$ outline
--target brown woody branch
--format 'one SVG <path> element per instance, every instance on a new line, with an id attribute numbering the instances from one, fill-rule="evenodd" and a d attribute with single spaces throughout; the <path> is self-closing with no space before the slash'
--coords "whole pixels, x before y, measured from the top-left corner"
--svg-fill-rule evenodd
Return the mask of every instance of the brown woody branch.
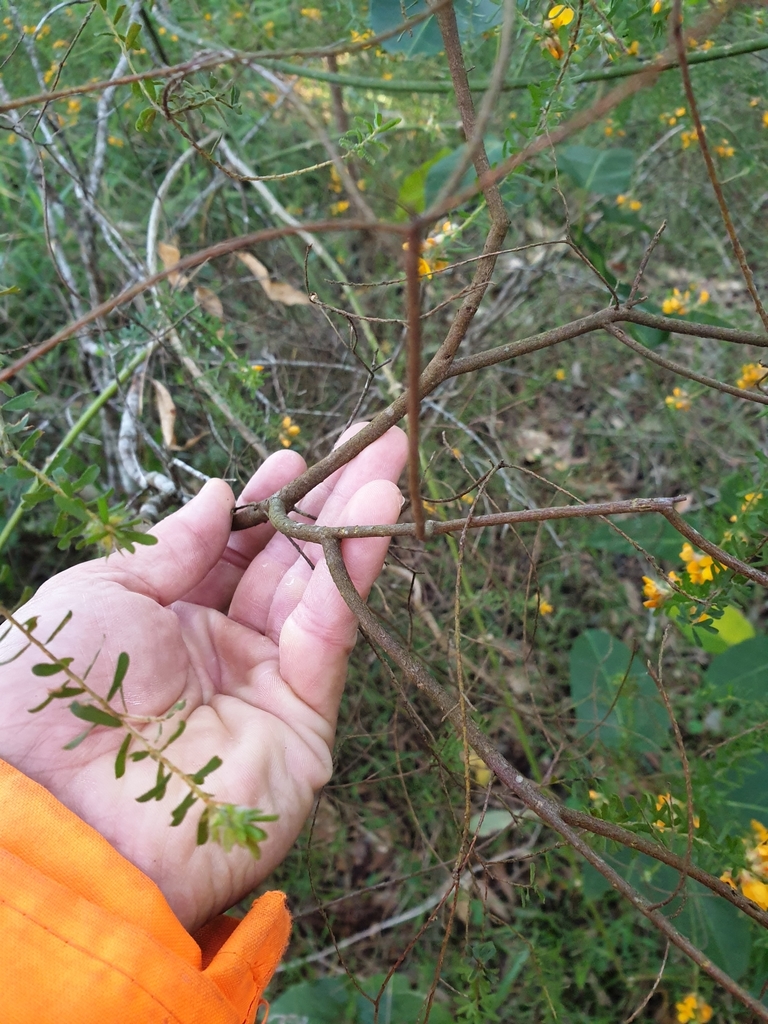
<path id="1" fill-rule="evenodd" d="M 370 639 L 376 642 L 421 692 L 425 693 L 461 734 L 465 730 L 469 744 L 498 778 L 523 804 L 560 835 L 673 944 L 683 952 L 707 974 L 753 1012 L 757 1019 L 768 1022 L 768 1009 L 718 967 L 673 926 L 669 920 L 595 852 L 568 821 L 575 816 L 546 795 L 507 761 L 470 718 L 463 721 L 459 704 L 383 627 L 358 594 L 346 570 L 339 540 L 329 537 L 323 544 L 327 565 L 339 591 Z M 743 909 L 768 927 L 768 915 L 734 893 L 724 883 L 707 875 L 709 887 Z M 607 825 L 585 814 L 580 814 L 577 827 L 600 833 L 592 824 Z M 668 863 L 669 850 L 649 843 L 651 856 Z M 692 867 L 684 858 L 676 858 L 678 869 L 692 875 Z M 627 845 L 638 850 L 637 838 L 627 832 Z M 615 836 L 624 830 L 611 826 Z"/>

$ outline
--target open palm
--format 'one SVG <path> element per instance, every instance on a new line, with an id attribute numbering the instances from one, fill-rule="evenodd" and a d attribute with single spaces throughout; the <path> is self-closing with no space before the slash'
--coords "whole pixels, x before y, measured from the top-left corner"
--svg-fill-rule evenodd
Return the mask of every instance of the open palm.
<path id="1" fill-rule="evenodd" d="M 89 686 L 106 695 L 121 651 L 130 654 L 130 666 L 122 688 L 127 712 L 136 716 L 160 716 L 183 700 L 186 731 L 167 751 L 172 762 L 185 772 L 194 773 L 216 754 L 224 763 L 205 779 L 205 789 L 217 799 L 279 815 L 268 826 L 260 861 L 238 847 L 226 854 L 217 844 L 196 845 L 197 807 L 178 828 L 169 828 L 169 810 L 187 794 L 183 782 L 173 779 L 164 801 L 138 804 L 134 798 L 154 785 L 155 768 L 151 761 L 131 764 L 122 779 L 115 779 L 114 763 L 123 730 L 99 727 L 73 751 L 62 749 L 81 726 L 60 700 L 35 715 L 28 711 L 46 697 L 46 682 L 30 672 L 42 656 L 31 650 L 0 670 L 0 756 L 52 792 L 158 884 L 181 922 L 191 931 L 250 891 L 281 861 L 299 833 L 318 790 L 330 778 L 336 717 L 358 625 L 334 586 L 318 547 L 299 548 L 266 524 L 238 534 L 229 534 L 234 497 L 226 482 L 211 480 L 191 503 L 153 528 L 158 544 L 74 567 L 49 580 L 19 613 L 22 619 L 38 616 L 37 637 L 46 637 L 69 610 L 73 618 L 49 646 L 57 657 L 73 657 L 72 669 L 81 675 L 99 654 L 88 677 Z M 360 524 L 397 521 L 402 501 L 395 485 L 406 459 L 405 435 L 395 427 L 302 500 L 301 508 L 324 524 Z M 259 501 L 276 491 L 306 468 L 299 454 L 285 450 L 268 458 L 246 487 L 239 501 Z M 381 568 L 389 541 L 385 538 L 343 542 L 344 559 L 356 587 L 365 596 Z M 22 645 L 23 637 L 12 632 L 0 647 L 1 662 Z M 146 735 L 154 739 L 158 726 L 148 723 Z"/>

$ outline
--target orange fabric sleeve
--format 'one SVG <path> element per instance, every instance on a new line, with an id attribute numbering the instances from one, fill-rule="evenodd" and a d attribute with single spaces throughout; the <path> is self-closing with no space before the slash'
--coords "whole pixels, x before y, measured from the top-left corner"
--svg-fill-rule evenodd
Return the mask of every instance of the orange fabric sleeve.
<path id="1" fill-rule="evenodd" d="M 43 788 L 0 760 L 0 933 L 3 938 L 3 955 L 0 959 L 0 1000 L 3 1024 L 110 1024 L 252 1024 L 264 990 L 282 956 L 289 937 L 290 919 L 282 892 L 268 892 L 257 900 L 242 922 L 219 916 L 191 936 L 176 918 L 158 887 L 91 828 Z"/>

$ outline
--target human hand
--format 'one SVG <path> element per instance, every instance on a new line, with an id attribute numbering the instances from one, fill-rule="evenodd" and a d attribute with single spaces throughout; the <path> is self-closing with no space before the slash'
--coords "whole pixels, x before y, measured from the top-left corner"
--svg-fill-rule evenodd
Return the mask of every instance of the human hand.
<path id="1" fill-rule="evenodd" d="M 190 775 L 218 754 L 224 763 L 205 779 L 204 789 L 219 801 L 258 808 L 279 818 L 268 825 L 259 860 L 237 846 L 227 854 L 218 844 L 195 845 L 199 803 L 179 827 L 169 828 L 169 811 L 188 793 L 183 781 L 173 778 L 164 801 L 137 804 L 136 797 L 154 785 L 156 768 L 150 759 L 131 764 L 120 780 L 115 778 L 115 759 L 124 731 L 100 726 L 74 750 L 63 750 L 81 726 L 60 700 L 34 715 L 27 710 L 46 698 L 47 683 L 30 672 L 42 656 L 32 648 L 3 668 L 0 678 L 0 756 L 49 790 L 158 884 L 178 918 L 191 932 L 249 892 L 284 858 L 300 831 L 318 790 L 330 779 L 336 718 L 358 625 L 333 584 L 318 545 L 301 545 L 314 571 L 293 543 L 266 524 L 231 535 L 232 492 L 225 481 L 211 480 L 191 502 L 152 529 L 159 543 L 76 566 L 50 579 L 18 614 L 21 622 L 37 616 L 39 638 L 47 637 L 70 610 L 73 618 L 48 646 L 56 658 L 72 657 L 72 672 L 82 675 L 98 653 L 87 684 L 106 697 L 120 652 L 128 652 L 131 661 L 122 690 L 129 715 L 161 716 L 182 700 L 186 729 L 166 752 L 173 764 Z M 395 427 L 302 499 L 301 508 L 324 524 L 392 523 L 400 516 L 401 496 L 395 484 L 406 461 L 406 436 Z M 245 487 L 239 503 L 263 500 L 305 470 L 304 460 L 294 451 L 271 455 Z M 351 578 L 365 597 L 383 564 L 389 539 L 344 540 L 342 550 Z M 22 647 L 25 639 L 14 629 L 0 647 L 0 663 Z M 157 725 L 141 725 L 148 738 L 156 735 Z"/>

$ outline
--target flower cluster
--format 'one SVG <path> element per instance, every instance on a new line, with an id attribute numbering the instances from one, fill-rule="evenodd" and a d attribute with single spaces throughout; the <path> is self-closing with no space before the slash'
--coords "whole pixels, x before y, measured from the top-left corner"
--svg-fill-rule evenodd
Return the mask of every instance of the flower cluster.
<path id="1" fill-rule="evenodd" d="M 674 126 L 678 120 L 686 115 L 687 111 L 686 107 L 682 106 L 675 109 L 673 113 L 664 112 L 660 116 L 660 120 L 664 121 L 670 126 Z"/>
<path id="2" fill-rule="evenodd" d="M 657 795 L 655 806 L 657 812 L 665 810 L 669 818 L 670 825 L 661 818 L 652 823 L 661 833 L 671 826 L 675 826 L 677 814 L 675 808 L 684 806 L 681 801 L 674 797 L 669 792 Z M 693 826 L 698 829 L 700 826 L 700 819 L 698 815 L 693 815 L 692 822 Z"/>
<path id="3" fill-rule="evenodd" d="M 458 228 L 450 221 L 445 221 L 438 228 L 434 229 L 426 239 L 420 245 L 420 257 L 418 263 L 418 273 L 420 277 L 431 279 L 433 274 L 442 270 L 449 266 L 449 261 L 425 257 L 424 253 L 444 243 Z M 403 250 L 408 250 L 408 241 L 402 245 Z"/>
<path id="4" fill-rule="evenodd" d="M 301 432 L 301 428 L 296 424 L 294 424 L 291 417 L 286 415 L 281 422 L 282 429 L 279 435 L 279 439 L 282 446 L 286 448 L 291 447 L 294 440 Z"/>
<path id="5" fill-rule="evenodd" d="M 691 406 L 691 400 L 687 391 L 683 388 L 677 386 L 673 388 L 672 394 L 665 396 L 665 402 L 667 406 L 676 410 L 688 410 Z"/>
<path id="6" fill-rule="evenodd" d="M 712 1017 L 713 1013 L 712 1007 L 701 997 L 693 993 L 689 993 L 682 1001 L 676 1003 L 677 1019 L 680 1024 L 689 1024 L 690 1021 L 694 1024 L 708 1024 Z"/>
<path id="7" fill-rule="evenodd" d="M 658 583 L 648 576 L 643 576 L 643 595 L 645 599 L 642 604 L 649 609 L 658 609 L 665 603 L 672 594 L 672 589 L 665 584 Z M 667 578 L 672 582 L 679 582 L 679 577 L 672 571 Z"/>
<path id="8" fill-rule="evenodd" d="M 686 572 L 693 584 L 701 584 L 705 582 L 711 582 L 714 578 L 713 574 L 719 573 L 721 569 L 720 565 L 714 561 L 710 555 L 698 555 L 687 541 L 680 552 L 680 557 L 686 564 Z"/>
<path id="9" fill-rule="evenodd" d="M 757 386 L 762 383 L 765 378 L 768 374 L 768 368 L 758 363 L 748 363 L 741 366 L 741 375 L 736 384 L 737 387 L 745 390 Z"/>
<path id="10" fill-rule="evenodd" d="M 641 209 L 642 204 L 639 200 L 631 199 L 626 194 L 619 194 L 616 198 L 616 204 L 621 207 L 626 205 L 629 210 L 635 212 Z"/>
<path id="11" fill-rule="evenodd" d="M 574 12 L 572 8 L 562 4 L 557 4 L 550 9 L 543 25 L 546 34 L 542 39 L 543 46 L 555 60 L 561 60 L 564 54 L 563 46 L 557 34 L 558 30 L 569 25 L 574 20 Z"/>
<path id="12" fill-rule="evenodd" d="M 665 299 L 662 304 L 662 312 L 666 315 L 676 314 L 682 316 L 686 315 L 689 311 L 692 294 L 692 288 L 688 288 L 683 293 L 678 287 L 672 289 L 672 294 Z M 702 289 L 696 301 L 695 306 L 698 307 L 707 304 L 710 299 L 710 294 L 706 289 Z"/>
<path id="13" fill-rule="evenodd" d="M 721 139 L 721 143 L 715 147 L 715 151 L 721 158 L 730 158 L 734 156 L 735 152 L 735 148 L 731 145 L 727 139 Z"/>
<path id="14" fill-rule="evenodd" d="M 690 130 L 682 132 L 680 137 L 682 148 L 685 149 L 689 148 L 694 142 L 698 141 L 698 130 L 694 128 Z M 703 126 L 703 131 L 706 131 L 706 126 Z"/>
<path id="15" fill-rule="evenodd" d="M 764 910 L 768 910 L 768 854 L 768 831 L 762 823 L 753 819 L 751 823 L 753 834 L 750 840 L 745 840 L 746 851 L 746 859 L 749 866 L 740 872 L 735 881 L 729 868 L 720 878 L 734 889 L 740 888 L 744 896 L 751 900 Z"/>

